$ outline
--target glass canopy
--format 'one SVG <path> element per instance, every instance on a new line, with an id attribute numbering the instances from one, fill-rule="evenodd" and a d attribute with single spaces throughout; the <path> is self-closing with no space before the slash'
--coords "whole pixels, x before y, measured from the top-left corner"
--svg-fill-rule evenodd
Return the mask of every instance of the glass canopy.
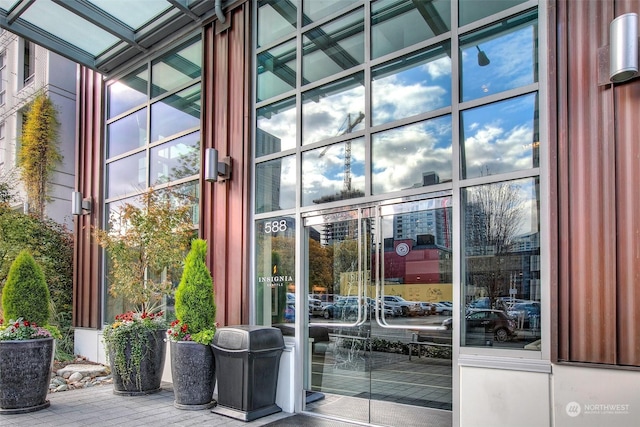
<path id="1" fill-rule="evenodd" d="M 200 27 L 203 21 L 216 14 L 216 4 L 221 17 L 222 3 L 230 2 L 204 0 L 0 0 L 0 27 L 70 59 L 108 76 L 133 57 L 153 51 L 155 45 L 162 44 Z"/>

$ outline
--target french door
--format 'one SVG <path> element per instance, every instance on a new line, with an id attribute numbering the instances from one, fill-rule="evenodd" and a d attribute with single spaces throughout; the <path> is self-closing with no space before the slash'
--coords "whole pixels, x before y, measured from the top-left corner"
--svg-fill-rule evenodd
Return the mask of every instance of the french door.
<path id="1" fill-rule="evenodd" d="M 398 426 L 451 425 L 452 389 L 451 337 L 452 285 L 451 197 L 445 196 L 408 202 L 374 204 L 350 209 L 306 216 L 304 220 L 304 272 L 311 316 L 304 320 L 308 341 L 306 350 L 305 387 L 307 396 L 305 410 L 332 417 L 380 425 Z M 436 304 L 449 305 L 450 311 L 436 310 Z"/>

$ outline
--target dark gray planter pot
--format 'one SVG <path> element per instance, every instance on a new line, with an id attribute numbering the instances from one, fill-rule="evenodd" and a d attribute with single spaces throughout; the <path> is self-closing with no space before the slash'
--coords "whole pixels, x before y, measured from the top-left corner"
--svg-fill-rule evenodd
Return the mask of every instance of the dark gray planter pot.
<path id="1" fill-rule="evenodd" d="M 46 399 L 51 376 L 51 370 L 54 354 L 55 338 L 43 338 L 31 340 L 0 341 L 0 414 L 16 414 L 32 412 L 49 407 L 51 403 Z"/>
<path id="2" fill-rule="evenodd" d="M 115 364 L 115 353 L 114 349 L 109 348 L 108 351 L 111 370 L 113 377 L 113 391 L 115 395 L 130 396 L 147 395 L 159 392 L 163 373 L 166 355 L 166 329 L 158 329 L 158 330 L 147 333 L 147 339 L 142 348 L 143 357 L 139 368 L 139 377 L 135 369 L 128 375 L 117 370 Z M 129 343 L 124 351 L 127 358 L 127 364 L 130 364 L 129 357 L 131 353 L 131 346 Z"/>
<path id="3" fill-rule="evenodd" d="M 179 409 L 194 410 L 207 409 L 214 406 L 213 394 L 215 385 L 215 363 L 213 353 L 210 346 L 191 341 L 170 341 L 171 355 L 171 368 L 175 400 L 173 405 Z"/>

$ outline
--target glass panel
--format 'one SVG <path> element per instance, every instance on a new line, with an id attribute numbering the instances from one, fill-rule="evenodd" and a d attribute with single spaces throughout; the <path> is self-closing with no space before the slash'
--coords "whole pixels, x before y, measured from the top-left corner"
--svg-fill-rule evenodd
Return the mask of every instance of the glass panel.
<path id="1" fill-rule="evenodd" d="M 257 325 L 274 325 L 286 323 L 293 323 L 295 319 L 295 296 L 296 288 L 294 280 L 295 274 L 295 218 L 284 216 L 256 221 L 256 319 Z M 288 335 L 293 335 L 294 328 L 292 324 Z"/>
<path id="2" fill-rule="evenodd" d="M 379 194 L 437 184 L 450 181 L 452 177 L 452 131 L 451 116 L 445 116 L 379 133 L 372 136 L 372 178 L 373 194 Z"/>
<path id="3" fill-rule="evenodd" d="M 196 132 L 151 148 L 150 153 L 150 181 L 152 186 L 158 184 L 180 179 L 198 174 L 200 167 L 200 132 Z"/>
<path id="4" fill-rule="evenodd" d="M 487 105 L 461 112 L 462 141 L 461 154 L 461 174 L 463 179 L 497 174 L 528 169 L 539 166 L 539 147 L 538 96 L 536 92 L 508 100 Z"/>
<path id="5" fill-rule="evenodd" d="M 145 66 L 135 72 L 119 80 L 108 86 L 107 91 L 108 100 L 107 113 L 108 118 L 114 117 L 146 102 L 147 98 L 148 71 Z"/>
<path id="6" fill-rule="evenodd" d="M 396 329 L 377 328 L 377 323 L 372 325 L 372 335 L 378 332 L 382 341 L 373 345 L 379 357 L 383 357 L 393 362 L 392 367 L 376 366 L 372 370 L 372 398 L 388 401 L 387 393 L 393 396 L 393 401 L 429 408 L 452 410 L 452 329 L 438 330 L 419 329 L 423 327 L 438 327 L 450 325 L 453 311 L 452 202 L 450 196 L 397 205 L 382 206 L 378 227 L 382 230 L 376 246 L 381 248 L 381 292 L 384 296 L 379 316 L 385 319 L 382 323 Z M 396 360 L 391 354 L 395 349 L 394 343 L 402 343 L 405 356 Z M 390 387 L 386 384 L 390 378 L 406 387 Z M 380 420 L 384 419 L 384 409 L 376 411 Z M 390 376 L 390 371 L 397 372 L 396 376 Z"/>
<path id="7" fill-rule="evenodd" d="M 445 107 L 451 105 L 451 60 L 449 54 L 451 45 L 448 44 L 413 54 L 372 69 L 372 108 L 373 114 L 372 125 L 378 125 Z"/>
<path id="8" fill-rule="evenodd" d="M 152 69 L 152 97 L 155 97 L 185 84 L 193 80 L 201 77 L 202 53 L 202 44 L 200 39 L 190 41 L 190 42 L 173 52 L 153 62 Z"/>
<path id="9" fill-rule="evenodd" d="M 531 21 L 536 15 L 535 12 L 510 19 L 478 32 L 462 37 L 460 42 L 461 48 L 461 100 L 466 101 L 501 92 L 534 83 L 538 81 L 537 66 L 538 62 L 537 21 Z"/>
<path id="10" fill-rule="evenodd" d="M 266 155 L 290 149 L 295 148 L 296 144 L 296 113 L 295 98 L 292 98 L 261 108 L 257 110 L 256 141 L 256 158 Z"/>
<path id="11" fill-rule="evenodd" d="M 481 1 L 475 0 L 459 0 L 459 25 L 462 26 L 472 22 L 483 18 L 502 11 L 527 1 L 529 0 L 485 0 Z"/>
<path id="12" fill-rule="evenodd" d="M 391 53 L 449 31 L 451 18 L 450 7 L 450 0 L 416 0 L 412 1 L 400 0 L 382 0 L 372 3 L 372 59 Z"/>
<path id="13" fill-rule="evenodd" d="M 364 116 L 359 114 L 364 111 L 365 102 L 364 93 L 363 74 L 359 73 L 353 76 L 310 91 L 303 94 L 302 103 L 302 143 L 307 144 L 364 129 Z M 358 122 L 352 120 L 357 117 L 362 117 Z"/>
<path id="14" fill-rule="evenodd" d="M 106 323 L 110 323 L 114 320 L 116 315 L 126 312 L 135 308 L 132 304 L 125 302 L 122 297 L 115 297 L 109 292 L 111 276 L 110 271 L 110 257 L 105 257 L 105 270 L 104 277 L 105 283 L 103 291 L 104 292 L 105 310 L 103 321 Z M 140 200 L 136 197 L 131 197 L 105 204 L 105 215 L 108 220 L 112 219 L 115 224 L 117 224 L 120 210 L 127 204 L 137 206 Z"/>
<path id="15" fill-rule="evenodd" d="M 293 41 L 285 43 L 267 51 L 260 53 L 257 58 L 258 63 L 257 74 L 257 100 L 261 101 L 296 88 L 296 44 L 294 39 Z"/>
<path id="16" fill-rule="evenodd" d="M 263 46 L 288 34 L 296 30 L 297 20 L 297 9 L 299 4 L 298 0 L 258 0 L 258 26 L 257 37 L 258 47 Z"/>
<path id="17" fill-rule="evenodd" d="M 540 250 L 539 217 L 540 211 L 539 178 L 529 178 L 515 181 L 509 181 L 462 189 L 464 256 L 462 294 L 467 307 L 464 323 L 461 327 L 462 346 L 489 346 L 515 349 L 540 350 L 540 317 L 541 313 Z"/>
<path id="18" fill-rule="evenodd" d="M 312 22 L 317 21 L 327 16 L 358 2 L 360 0 L 341 0 L 337 2 L 334 0 L 303 0 L 303 25 L 306 25 Z"/>
<path id="19" fill-rule="evenodd" d="M 365 164 L 364 157 L 365 151 L 364 138 L 359 138 L 313 150 L 303 153 L 302 160 L 302 205 L 306 206 L 359 197 L 363 197 L 365 193 Z"/>
<path id="20" fill-rule="evenodd" d="M 6 11 L 8 11 L 12 9 L 15 4 L 19 2 L 19 0 L 0 0 L 0 8 Z"/>
<path id="21" fill-rule="evenodd" d="M 151 110 L 151 142 L 157 141 L 183 131 L 200 126 L 201 98 L 201 88 L 199 84 L 172 95 L 171 95 L 152 105 Z"/>
<path id="22" fill-rule="evenodd" d="M 256 212 L 260 213 L 283 209 L 287 209 L 295 207 L 296 203 L 295 186 L 296 188 L 296 164 L 294 155 L 257 164 L 256 167 Z"/>
<path id="23" fill-rule="evenodd" d="M 340 405 L 327 405 L 323 408 L 308 404 L 305 409 L 335 416 L 349 408 L 349 418 L 362 422 L 369 422 L 369 401 L 371 389 L 370 373 L 375 363 L 371 353 L 371 335 L 372 325 L 368 317 L 369 312 L 361 285 L 369 291 L 370 275 L 362 271 L 373 256 L 371 239 L 374 221 L 370 218 L 358 219 L 357 210 L 318 218 L 306 222 L 305 262 L 308 273 L 306 288 L 310 304 L 318 299 L 326 301 L 322 311 L 311 316 L 307 331 L 309 339 L 307 373 L 304 377 L 305 387 L 309 392 L 320 393 L 325 402 L 341 401 Z M 358 319 L 363 323 L 356 326 Z"/>
<path id="24" fill-rule="evenodd" d="M 129 0 L 87 0 L 91 3 L 102 9 L 122 22 L 126 24 L 135 30 L 159 15 L 164 11 L 172 7 L 166 0 L 146 0 L 143 2 L 137 2 Z"/>
<path id="25" fill-rule="evenodd" d="M 172 199 L 174 205 L 179 206 L 183 206 L 187 205 L 190 206 L 191 215 L 194 227 L 198 226 L 199 220 L 199 208 L 200 186 L 199 181 L 192 181 L 178 185 L 167 187 L 170 191 L 170 196 Z M 166 189 L 161 189 L 157 192 L 162 192 Z"/>
<path id="26" fill-rule="evenodd" d="M 141 191 L 147 187 L 147 168 L 146 153 L 144 151 L 108 164 L 106 176 L 107 186 L 107 198 L 116 197 L 129 193 Z"/>
<path id="27" fill-rule="evenodd" d="M 304 84 L 324 78 L 364 63 L 364 13 L 361 9 L 348 15 L 305 33 L 303 37 L 303 62 L 302 66 Z"/>
<path id="28" fill-rule="evenodd" d="M 107 158 L 116 156 L 145 145 L 147 141 L 147 109 L 145 108 L 107 125 Z"/>
<path id="29" fill-rule="evenodd" d="M 120 41 L 120 39 L 106 31 L 75 14 L 49 0 L 41 0 L 32 3 L 29 7 L 20 17 L 26 21 L 43 30 L 93 55 L 98 55 L 107 49 Z"/>

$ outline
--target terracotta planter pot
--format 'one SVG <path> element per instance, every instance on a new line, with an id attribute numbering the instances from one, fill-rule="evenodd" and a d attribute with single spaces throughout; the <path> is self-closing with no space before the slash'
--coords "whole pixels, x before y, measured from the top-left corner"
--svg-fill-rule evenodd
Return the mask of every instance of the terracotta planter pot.
<path id="1" fill-rule="evenodd" d="M 108 347 L 109 360 L 113 377 L 114 394 L 126 396 L 131 396 L 152 394 L 160 391 L 160 387 L 166 355 L 166 329 L 157 329 L 159 330 L 147 332 L 146 342 L 143 342 L 142 349 L 143 356 L 139 369 L 139 373 L 134 367 L 129 375 L 116 369 L 114 349 Z M 125 351 L 125 355 L 127 358 L 127 365 L 130 365 L 131 344 L 127 344 Z"/>
<path id="2" fill-rule="evenodd" d="M 46 399 L 51 376 L 51 370 L 54 354 L 55 338 L 41 338 L 43 339 L 7 341 L 0 341 L 0 414 L 15 414 L 32 412 L 49 407 L 51 403 Z"/>
<path id="3" fill-rule="evenodd" d="M 213 353 L 210 346 L 191 341 L 181 341 L 177 342 L 171 341 L 171 368 L 175 398 L 174 405 L 177 409 L 197 410 L 210 408 L 216 404 L 213 398 L 215 383 L 215 363 Z"/>

